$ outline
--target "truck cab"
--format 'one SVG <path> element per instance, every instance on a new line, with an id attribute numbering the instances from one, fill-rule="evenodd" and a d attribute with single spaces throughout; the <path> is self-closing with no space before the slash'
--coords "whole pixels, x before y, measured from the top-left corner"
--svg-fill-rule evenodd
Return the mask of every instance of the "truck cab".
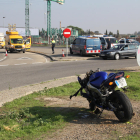
<path id="1" fill-rule="evenodd" d="M 11 52 L 16 51 L 20 51 L 18 52 L 23 51 L 24 54 L 25 52 L 25 43 L 24 45 L 23 37 L 20 35 L 19 34 L 17 31 L 6 31 L 5 44 L 5 49 L 8 51 L 6 52 L 10 51 Z"/>

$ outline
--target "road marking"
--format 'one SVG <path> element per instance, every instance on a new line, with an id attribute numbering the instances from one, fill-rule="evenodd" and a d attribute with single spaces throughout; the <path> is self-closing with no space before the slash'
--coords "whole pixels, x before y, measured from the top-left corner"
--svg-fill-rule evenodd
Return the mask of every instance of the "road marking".
<path id="1" fill-rule="evenodd" d="M 34 64 L 40 64 L 44 62 L 34 62 L 36 63 L 31 63 Z"/>
<path id="2" fill-rule="evenodd" d="M 22 63 L 20 64 L 13 64 L 16 65 L 24 65 L 28 63 Z"/>
<path id="3" fill-rule="evenodd" d="M 26 57 L 22 57 L 17 59 L 18 60 L 29 60 L 33 58 Z"/>
<path id="4" fill-rule="evenodd" d="M 48 60 L 47 62 L 47 58 L 44 57 L 46 61 L 47 64 Z"/>
<path id="5" fill-rule="evenodd" d="M 0 60 L 1 61 L 5 60 L 7 57 L 4 57 L 4 58 Z"/>
<path id="6" fill-rule="evenodd" d="M 5 65 L 0 65 L 1 66 L 8 66 L 9 64 Z"/>

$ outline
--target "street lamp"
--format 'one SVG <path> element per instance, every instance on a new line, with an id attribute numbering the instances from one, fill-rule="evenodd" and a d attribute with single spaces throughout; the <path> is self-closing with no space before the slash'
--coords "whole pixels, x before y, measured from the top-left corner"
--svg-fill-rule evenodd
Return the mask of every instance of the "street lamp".
<path id="1" fill-rule="evenodd" d="M 4 18 L 6 17 L 3 17 L 3 28 L 4 26 Z"/>

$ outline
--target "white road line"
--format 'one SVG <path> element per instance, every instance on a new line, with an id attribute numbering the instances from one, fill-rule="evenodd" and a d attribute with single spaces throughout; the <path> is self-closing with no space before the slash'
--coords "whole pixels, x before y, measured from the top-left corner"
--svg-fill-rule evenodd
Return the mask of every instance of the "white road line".
<path id="1" fill-rule="evenodd" d="M 0 60 L 1 61 L 5 60 L 7 57 L 4 57 L 4 58 Z"/>
<path id="2" fill-rule="evenodd" d="M 31 63 L 34 64 L 39 64 L 44 62 L 34 62 L 36 63 Z"/>
<path id="3" fill-rule="evenodd" d="M 33 58 L 25 57 L 21 57 L 21 58 L 16 59 L 18 60 L 31 60 Z"/>
<path id="4" fill-rule="evenodd" d="M 1 66 L 8 66 L 9 64 L 5 65 L 0 65 Z"/>
<path id="5" fill-rule="evenodd" d="M 46 61 L 46 64 L 48 62 L 46 57 L 44 57 Z"/>
<path id="6" fill-rule="evenodd" d="M 20 64 L 13 64 L 16 65 L 24 65 L 28 63 L 22 63 Z"/>

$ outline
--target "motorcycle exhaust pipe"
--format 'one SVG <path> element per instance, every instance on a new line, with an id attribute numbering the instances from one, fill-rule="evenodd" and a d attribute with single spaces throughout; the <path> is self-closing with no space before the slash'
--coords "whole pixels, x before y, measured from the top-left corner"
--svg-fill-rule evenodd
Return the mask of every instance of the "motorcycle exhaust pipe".
<path id="1" fill-rule="evenodd" d="M 95 87 L 93 86 L 88 82 L 87 85 L 88 89 L 98 94 L 101 100 L 102 102 L 103 100 L 102 96 L 103 97 L 104 97 L 102 93 Z"/>

